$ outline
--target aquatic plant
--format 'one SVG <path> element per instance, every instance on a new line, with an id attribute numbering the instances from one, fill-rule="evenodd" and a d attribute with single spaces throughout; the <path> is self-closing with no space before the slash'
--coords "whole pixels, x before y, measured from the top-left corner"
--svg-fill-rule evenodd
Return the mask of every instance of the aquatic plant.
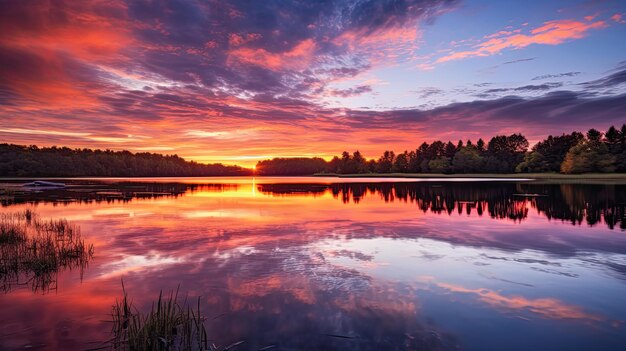
<path id="1" fill-rule="evenodd" d="M 197 305 L 193 307 L 189 305 L 186 298 L 181 305 L 178 296 L 179 290 L 173 291 L 167 296 L 163 296 L 162 290 L 159 294 L 158 300 L 152 304 L 151 310 L 147 313 L 142 313 L 134 307 L 126 292 L 122 281 L 122 286 L 124 294 L 122 299 L 115 302 L 112 311 L 112 318 L 113 324 L 111 345 L 114 350 L 126 350 L 130 351 L 141 350 L 151 351 L 172 350 L 218 350 L 213 345 L 209 345 L 203 318 L 200 309 L 200 299 L 198 298 Z"/>
<path id="2" fill-rule="evenodd" d="M 207 331 L 204 325 L 206 319 L 201 312 L 200 297 L 198 297 L 196 304 L 191 305 L 186 298 L 179 304 L 179 287 L 168 295 L 164 295 L 160 290 L 157 301 L 153 302 L 149 312 L 144 313 L 135 307 L 129 298 L 122 280 L 123 297 L 112 306 L 112 338 L 107 342 L 108 346 L 101 347 L 91 350 L 101 350 L 109 347 L 113 350 L 128 351 L 229 351 L 244 343 L 244 339 L 225 346 L 219 346 L 209 341 Z M 263 350 L 273 347 L 273 345 L 262 349 Z"/>
<path id="3" fill-rule="evenodd" d="M 81 235 L 80 228 L 64 219 L 50 220 L 43 220 L 33 211 L 29 209 L 19 212 L 0 214 L 0 289 L 6 293 L 12 290 L 14 286 L 30 285 L 33 291 L 45 293 L 56 287 L 57 275 L 60 270 L 79 268 L 81 277 L 84 269 L 94 254 L 94 248 L 92 244 L 86 244 Z"/>

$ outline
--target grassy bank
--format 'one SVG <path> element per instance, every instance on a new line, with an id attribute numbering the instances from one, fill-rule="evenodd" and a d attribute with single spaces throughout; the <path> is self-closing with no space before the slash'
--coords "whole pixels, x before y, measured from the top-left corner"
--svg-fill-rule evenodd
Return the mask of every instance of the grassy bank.
<path id="1" fill-rule="evenodd" d="M 598 173 L 576 174 L 544 173 L 521 173 L 491 174 L 487 173 L 483 174 L 442 174 L 420 173 L 374 173 L 352 174 L 340 174 L 318 173 L 313 176 L 330 176 L 342 178 L 390 178 L 443 179 L 468 179 L 472 178 L 487 179 L 527 179 L 547 181 L 573 181 L 578 182 L 586 181 L 604 182 L 602 181 L 621 182 L 626 182 L 626 173 Z"/>

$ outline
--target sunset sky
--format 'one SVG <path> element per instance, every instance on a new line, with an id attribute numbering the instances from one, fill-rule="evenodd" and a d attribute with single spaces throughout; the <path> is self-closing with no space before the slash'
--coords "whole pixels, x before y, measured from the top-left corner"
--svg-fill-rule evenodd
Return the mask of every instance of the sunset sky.
<path id="1" fill-rule="evenodd" d="M 524 132 L 531 144 L 551 134 L 596 128 L 603 129 L 626 122 L 626 1 L 537 1 L 350 0 L 340 1 L 120 1 L 60 1 L 0 0 L 0 143 L 68 146 L 176 154 L 191 160 L 251 166 L 259 160 L 279 156 L 330 156 L 359 149 L 366 157 L 376 158 L 386 149 L 415 149 L 422 141 L 489 138 L 497 133 Z"/>

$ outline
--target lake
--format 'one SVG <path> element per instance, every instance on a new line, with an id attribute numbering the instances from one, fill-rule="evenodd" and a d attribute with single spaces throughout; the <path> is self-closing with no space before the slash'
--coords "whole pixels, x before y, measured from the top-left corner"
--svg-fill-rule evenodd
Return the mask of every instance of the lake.
<path id="1" fill-rule="evenodd" d="M 235 350 L 258 350 L 265 347 L 278 350 L 624 350 L 626 346 L 626 185 L 545 183 L 522 180 L 475 181 L 447 180 L 307 178 L 185 178 L 181 179 L 74 179 L 64 189 L 26 190 L 13 186 L 19 181 L 4 181 L 1 212 L 7 214 L 30 210 L 41 219 L 65 219 L 78 227 L 86 244 L 93 244 L 93 256 L 83 261 L 69 261 L 45 279 L 27 270 L 0 269 L 0 350 L 81 350 L 97 347 L 110 337 L 111 306 L 122 296 L 121 280 L 135 305 L 147 310 L 160 293 L 180 289 L 180 295 L 200 299 L 210 339 L 221 346 L 244 340 Z M 12 251 L 2 248 L 2 261 L 12 260 Z"/>

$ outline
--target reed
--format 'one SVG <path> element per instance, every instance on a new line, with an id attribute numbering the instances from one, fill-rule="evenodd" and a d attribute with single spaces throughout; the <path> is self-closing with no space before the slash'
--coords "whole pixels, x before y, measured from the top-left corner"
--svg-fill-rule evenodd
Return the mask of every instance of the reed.
<path id="1" fill-rule="evenodd" d="M 221 349 L 209 344 L 206 330 L 204 326 L 204 318 L 201 313 L 199 297 L 196 306 L 192 306 L 185 300 L 179 304 L 178 289 L 165 296 L 160 292 L 157 301 L 152 304 L 151 310 L 147 313 L 142 313 L 134 307 L 126 292 L 122 281 L 123 297 L 114 304 L 112 310 L 112 318 L 113 324 L 111 345 L 114 350 L 147 351 L 208 350 L 212 351 Z"/>
<path id="2" fill-rule="evenodd" d="M 34 292 L 47 292 L 54 286 L 58 272 L 65 269 L 80 268 L 81 279 L 84 269 L 95 252 L 92 244 L 86 244 L 81 235 L 79 227 L 70 223 L 66 219 L 50 220 L 43 220 L 33 211 L 29 209 L 24 211 L 0 214 L 0 290 L 7 292 L 11 291 L 14 286 L 30 285 Z"/>

